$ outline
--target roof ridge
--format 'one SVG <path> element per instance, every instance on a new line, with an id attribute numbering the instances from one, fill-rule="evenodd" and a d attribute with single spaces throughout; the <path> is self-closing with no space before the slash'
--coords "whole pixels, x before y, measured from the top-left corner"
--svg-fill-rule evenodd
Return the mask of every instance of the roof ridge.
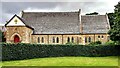
<path id="1" fill-rule="evenodd" d="M 105 15 L 80 15 L 83 16 L 107 16 Z"/>
<path id="2" fill-rule="evenodd" d="M 66 12 L 23 12 L 26 13 L 78 13 L 80 11 L 76 11 L 72 12 L 73 11 L 69 12 L 68 11 Z"/>

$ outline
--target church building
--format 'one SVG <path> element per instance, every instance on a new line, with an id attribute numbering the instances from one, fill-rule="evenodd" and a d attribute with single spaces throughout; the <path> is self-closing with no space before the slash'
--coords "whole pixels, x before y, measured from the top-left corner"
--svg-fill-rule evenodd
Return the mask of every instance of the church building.
<path id="1" fill-rule="evenodd" d="M 71 42 L 77 44 L 83 44 L 83 45 L 91 43 L 89 42 L 102 41 L 100 42 L 104 43 L 108 41 L 109 41 L 109 35 L 107 33 L 110 29 L 109 19 L 108 18 L 107 14 L 105 15 L 81 15 L 81 10 L 73 12 L 23 12 L 22 10 L 21 16 L 15 15 L 5 24 L 6 30 L 6 36 L 5 34 L 6 42 L 9 43 L 28 43 L 45 44 L 65 44 Z"/>

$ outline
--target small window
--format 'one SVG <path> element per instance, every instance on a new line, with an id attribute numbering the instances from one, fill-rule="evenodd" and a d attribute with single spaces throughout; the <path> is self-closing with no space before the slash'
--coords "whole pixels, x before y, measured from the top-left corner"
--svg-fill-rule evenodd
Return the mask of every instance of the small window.
<path id="1" fill-rule="evenodd" d="M 87 37 L 85 37 L 85 43 L 87 43 Z"/>
<path id="2" fill-rule="evenodd" d="M 42 36 L 41 42 L 44 43 L 44 38 Z"/>
<path id="3" fill-rule="evenodd" d="M 74 43 L 74 38 L 72 36 L 72 43 Z"/>
<path id="4" fill-rule="evenodd" d="M 70 42 L 70 38 L 68 36 L 67 42 Z"/>
<path id="5" fill-rule="evenodd" d="M 38 37 L 38 43 L 40 43 L 40 37 Z"/>
<path id="6" fill-rule="evenodd" d="M 97 37 L 100 38 L 100 36 Z"/>
<path id="7" fill-rule="evenodd" d="M 102 37 L 103 38 L 104 38 L 103 34 Z"/>
<path id="8" fill-rule="evenodd" d="M 91 37 L 89 37 L 88 41 L 91 42 Z"/>
<path id="9" fill-rule="evenodd" d="M 55 37 L 53 37 L 53 43 L 55 43 Z"/>
<path id="10" fill-rule="evenodd" d="M 59 43 L 59 38 L 57 36 L 57 43 Z"/>

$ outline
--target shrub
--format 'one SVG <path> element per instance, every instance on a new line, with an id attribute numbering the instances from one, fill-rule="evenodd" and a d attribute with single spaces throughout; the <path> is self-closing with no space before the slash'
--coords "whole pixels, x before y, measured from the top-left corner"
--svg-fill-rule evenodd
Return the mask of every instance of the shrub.
<path id="1" fill-rule="evenodd" d="M 100 45 L 101 43 L 101 41 L 95 41 L 97 42 L 92 42 L 88 45 Z"/>
<path id="2" fill-rule="evenodd" d="M 105 45 L 115 45 L 115 42 L 113 41 L 108 41 L 110 42 L 106 42 Z"/>
<path id="3" fill-rule="evenodd" d="M 68 42 L 65 44 L 70 45 L 76 45 L 76 43 Z"/>
<path id="4" fill-rule="evenodd" d="M 58 46 L 54 45 L 36 44 L 28 44 L 21 43 L 17 44 L 2 44 L 2 59 L 3 61 L 14 60 L 30 59 L 33 58 L 48 57 L 56 57 L 71 56 L 90 56 L 88 57 L 93 56 L 114 56 L 119 55 L 118 52 L 119 46 L 89 46 L 85 45 L 87 46 L 83 45 L 56 45 Z"/>

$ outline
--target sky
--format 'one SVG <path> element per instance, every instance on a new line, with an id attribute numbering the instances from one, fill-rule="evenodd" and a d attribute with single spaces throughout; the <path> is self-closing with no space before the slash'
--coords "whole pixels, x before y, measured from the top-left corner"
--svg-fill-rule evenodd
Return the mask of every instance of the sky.
<path id="1" fill-rule="evenodd" d="M 7 23 L 5 22 L 7 21 L 15 14 L 20 15 L 21 10 L 22 11 L 29 12 L 65 12 L 70 11 L 68 12 L 74 11 L 72 12 L 77 11 L 80 9 L 81 9 L 82 16 L 83 15 L 85 15 L 87 13 L 97 12 L 101 15 L 108 13 L 114 12 L 114 6 L 120 1 L 118 0 L 43 0 L 45 1 L 39 0 L 19 0 L 19 3 L 18 0 L 1 0 L 0 5 L 0 25 L 3 24 Z"/>

